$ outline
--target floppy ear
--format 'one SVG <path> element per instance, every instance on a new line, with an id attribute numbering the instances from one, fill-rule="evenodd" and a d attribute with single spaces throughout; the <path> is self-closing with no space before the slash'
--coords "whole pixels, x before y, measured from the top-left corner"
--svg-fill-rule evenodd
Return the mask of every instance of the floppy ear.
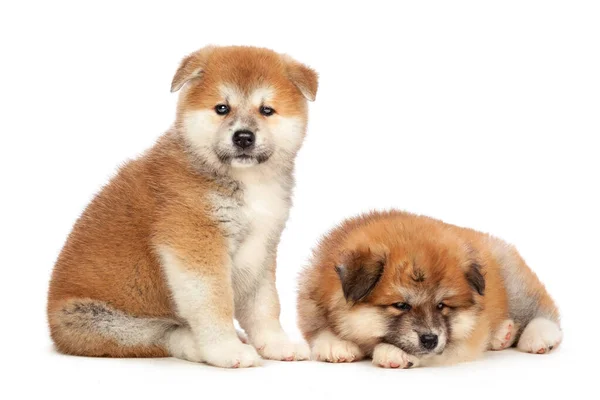
<path id="1" fill-rule="evenodd" d="M 318 74 L 312 69 L 305 65 L 300 63 L 289 56 L 285 55 L 284 58 L 287 65 L 287 73 L 289 78 L 300 91 L 305 98 L 310 101 L 314 101 L 315 100 L 318 87 Z"/>
<path id="2" fill-rule="evenodd" d="M 341 281 L 343 293 L 347 301 L 357 302 L 363 299 L 369 295 L 379 281 L 383 273 L 385 261 L 385 257 L 373 253 L 370 249 L 358 250 L 348 253 L 343 256 L 343 262 L 339 265 L 334 267 Z"/>
<path id="3" fill-rule="evenodd" d="M 485 292 L 485 280 L 484 276 L 482 272 L 482 266 L 476 262 L 472 262 L 465 273 L 466 278 L 469 284 L 479 295 L 483 296 Z"/>
<path id="4" fill-rule="evenodd" d="M 206 65 L 209 56 L 215 48 L 215 46 L 207 46 L 189 55 L 182 60 L 179 67 L 172 80 L 170 92 L 177 92 L 184 84 L 193 79 L 201 76 Z"/>

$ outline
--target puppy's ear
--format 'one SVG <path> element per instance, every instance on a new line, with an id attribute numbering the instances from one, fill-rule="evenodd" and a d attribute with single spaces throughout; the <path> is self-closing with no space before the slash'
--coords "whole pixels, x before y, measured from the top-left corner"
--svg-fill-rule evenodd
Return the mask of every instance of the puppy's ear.
<path id="1" fill-rule="evenodd" d="M 485 280 L 484 276 L 482 272 L 482 266 L 477 262 L 472 262 L 465 273 L 466 278 L 469 284 L 479 295 L 483 296 L 485 292 Z"/>
<path id="2" fill-rule="evenodd" d="M 171 91 L 172 93 L 177 91 L 186 83 L 191 80 L 201 76 L 205 67 L 210 54 L 215 50 L 215 46 L 207 46 L 189 55 L 182 60 L 172 80 L 170 92 Z"/>
<path id="3" fill-rule="evenodd" d="M 289 78 L 300 91 L 305 98 L 310 101 L 314 101 L 315 100 L 318 87 L 318 74 L 314 70 L 286 55 L 283 55 L 286 64 L 287 72 Z"/>
<path id="4" fill-rule="evenodd" d="M 355 302 L 359 302 L 370 294 L 380 279 L 383 273 L 385 261 L 385 257 L 374 253 L 369 248 L 361 250 L 357 250 L 344 254 L 342 258 L 343 262 L 339 265 L 334 267 L 341 281 L 343 293 L 347 301 Z"/>

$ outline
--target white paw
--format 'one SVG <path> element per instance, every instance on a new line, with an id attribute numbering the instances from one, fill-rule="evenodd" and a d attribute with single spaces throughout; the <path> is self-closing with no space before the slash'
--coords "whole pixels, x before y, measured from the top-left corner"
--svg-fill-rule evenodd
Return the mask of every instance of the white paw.
<path id="1" fill-rule="evenodd" d="M 304 343 L 297 343 L 291 342 L 283 332 L 279 332 L 275 333 L 265 333 L 257 336 L 251 340 L 252 343 L 262 357 L 266 359 L 285 361 L 298 361 L 307 360 L 310 354 L 308 346 Z"/>
<path id="2" fill-rule="evenodd" d="M 212 345 L 208 345 L 202 349 L 202 358 L 204 362 L 216 366 L 226 368 L 240 368 L 258 366 L 262 364 L 262 360 L 254 348 L 250 345 L 244 344 L 237 340 L 233 340 L 226 342 L 216 343 Z"/>
<path id="3" fill-rule="evenodd" d="M 363 358 L 363 354 L 358 346 L 352 342 L 343 340 L 329 332 L 322 333 L 313 340 L 311 352 L 311 359 L 318 361 L 323 361 L 336 363 L 357 361 Z"/>
<path id="4" fill-rule="evenodd" d="M 562 339 L 562 332 L 558 324 L 545 318 L 535 318 L 526 326 L 520 338 L 517 346 L 519 350 L 526 352 L 538 354 L 545 354 L 559 345 Z"/>
<path id="5" fill-rule="evenodd" d="M 505 349 L 509 347 L 513 344 L 515 336 L 514 333 L 514 329 L 515 325 L 513 320 L 507 319 L 498 327 L 496 331 L 492 337 L 490 345 L 492 350 L 501 350 Z"/>
<path id="6" fill-rule="evenodd" d="M 373 352 L 372 360 L 373 364 L 377 365 L 384 368 L 401 368 L 405 369 L 418 366 L 418 359 L 415 357 L 408 354 L 399 348 L 389 344 L 383 343 L 376 346 Z"/>

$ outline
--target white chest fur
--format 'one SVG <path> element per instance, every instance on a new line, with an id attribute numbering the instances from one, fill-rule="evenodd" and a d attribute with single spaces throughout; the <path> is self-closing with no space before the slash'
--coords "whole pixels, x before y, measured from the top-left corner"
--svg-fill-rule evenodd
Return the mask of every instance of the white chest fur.
<path id="1" fill-rule="evenodd" d="M 239 184 L 239 189 L 233 196 L 226 198 L 222 196 L 218 196 L 217 218 L 223 227 L 227 237 L 232 265 L 232 278 L 235 291 L 240 294 L 251 288 L 259 277 L 266 272 L 271 263 L 275 261 L 276 250 L 282 230 L 288 217 L 290 204 L 288 188 L 278 180 L 248 171 L 234 177 Z"/>

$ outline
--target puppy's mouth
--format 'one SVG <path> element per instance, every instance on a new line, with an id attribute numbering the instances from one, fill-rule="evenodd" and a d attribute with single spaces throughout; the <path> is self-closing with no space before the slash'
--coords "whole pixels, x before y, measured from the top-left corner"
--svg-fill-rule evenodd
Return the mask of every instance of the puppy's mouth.
<path id="1" fill-rule="evenodd" d="M 432 356 L 440 355 L 444 352 L 444 348 L 441 349 L 433 351 L 420 351 L 414 355 L 421 357 L 425 357 Z"/>
<path id="2" fill-rule="evenodd" d="M 427 350 L 423 349 L 419 346 L 416 346 L 411 343 L 407 343 L 401 340 L 386 340 L 384 341 L 395 346 L 399 348 L 408 354 L 418 357 L 423 357 L 425 358 L 434 356 L 439 355 L 443 353 L 446 347 L 446 345 L 438 349 L 431 350 Z"/>
<path id="3" fill-rule="evenodd" d="M 444 352 L 444 348 L 438 350 L 432 351 L 423 350 L 419 349 L 415 349 L 412 347 L 401 346 L 395 345 L 397 346 L 404 351 L 409 354 L 418 357 L 423 357 L 425 358 L 434 356 L 442 354 Z"/>
<path id="4" fill-rule="evenodd" d="M 265 151 L 241 151 L 232 153 L 220 151 L 216 151 L 217 156 L 222 163 L 227 165 L 238 166 L 250 166 L 264 163 L 270 158 L 271 154 Z"/>

